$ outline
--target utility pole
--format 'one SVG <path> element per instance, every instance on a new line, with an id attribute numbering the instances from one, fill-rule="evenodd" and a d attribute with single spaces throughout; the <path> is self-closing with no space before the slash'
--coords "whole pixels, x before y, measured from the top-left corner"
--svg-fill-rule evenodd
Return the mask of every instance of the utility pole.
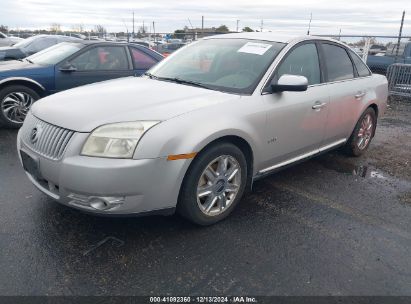
<path id="1" fill-rule="evenodd" d="M 340 42 L 341 38 L 341 27 L 339 30 L 339 37 L 338 39 Z"/>
<path id="2" fill-rule="evenodd" d="M 134 10 L 133 13 L 133 17 L 132 22 L 133 28 L 132 35 L 134 39 L 135 33 L 135 23 L 134 14 Z"/>
<path id="3" fill-rule="evenodd" d="M 153 28 L 154 38 L 154 42 L 156 42 L 156 34 L 155 27 L 155 23 L 153 20 Z"/>
<path id="4" fill-rule="evenodd" d="M 236 31 L 239 32 L 239 21 L 241 20 L 236 20 L 237 26 L 236 27 Z"/>
<path id="5" fill-rule="evenodd" d="M 310 30 L 312 18 L 312 11 L 310 14 L 310 18 L 308 28 L 307 35 L 310 35 Z"/>
<path id="6" fill-rule="evenodd" d="M 263 27 L 264 23 L 263 19 L 261 19 L 261 24 L 260 31 L 262 32 L 263 31 Z"/>
<path id="7" fill-rule="evenodd" d="M 397 47 L 396 51 L 395 62 L 397 62 L 401 40 L 402 33 L 404 20 L 405 16 L 405 11 L 403 11 L 401 23 L 400 28 L 398 39 Z"/>
<path id="8" fill-rule="evenodd" d="M 202 16 L 202 24 L 201 22 L 202 26 L 202 37 L 204 37 L 204 32 L 203 34 L 204 30 L 204 16 Z"/>

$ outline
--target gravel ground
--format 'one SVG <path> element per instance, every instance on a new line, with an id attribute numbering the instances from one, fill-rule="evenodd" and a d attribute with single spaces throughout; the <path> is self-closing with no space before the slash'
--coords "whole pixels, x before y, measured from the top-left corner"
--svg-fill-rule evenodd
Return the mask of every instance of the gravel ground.
<path id="1" fill-rule="evenodd" d="M 257 182 L 252 193 L 245 198 L 229 219 L 211 227 L 199 228 L 178 217 L 114 218 L 93 217 L 57 204 L 35 189 L 30 183 L 19 165 L 15 149 L 16 131 L 0 130 L 0 295 L 219 295 L 223 294 L 276 295 L 411 295 L 411 105 L 411 101 L 393 100 L 385 117 L 380 121 L 375 138 L 367 154 L 359 158 L 349 158 L 337 151 L 326 154 L 282 171 Z"/>

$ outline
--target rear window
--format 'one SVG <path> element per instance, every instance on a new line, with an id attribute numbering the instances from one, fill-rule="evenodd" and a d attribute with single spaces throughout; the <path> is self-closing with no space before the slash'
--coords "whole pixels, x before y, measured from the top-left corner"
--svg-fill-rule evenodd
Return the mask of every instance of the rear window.
<path id="1" fill-rule="evenodd" d="M 386 56 L 396 56 L 397 54 L 398 44 L 394 44 L 389 47 L 386 53 Z M 404 52 L 406 44 L 404 43 L 400 43 L 399 49 L 398 51 L 398 55 L 401 56 L 405 53 Z"/>
<path id="2" fill-rule="evenodd" d="M 328 77 L 328 81 L 330 82 L 342 80 L 350 79 L 354 78 L 354 71 L 352 63 L 345 49 L 341 47 L 331 44 L 326 44 L 322 44 L 325 57 L 326 65 L 326 69 Z"/>
<path id="3" fill-rule="evenodd" d="M 350 50 L 350 53 L 353 60 L 355 66 L 359 75 L 359 77 L 365 77 L 370 75 L 370 71 L 369 70 L 363 61 L 359 58 L 357 54 Z"/>
<path id="4" fill-rule="evenodd" d="M 131 51 L 133 60 L 134 66 L 135 69 L 139 69 L 146 70 L 150 68 L 155 64 L 158 62 L 155 59 L 141 51 L 135 48 L 131 47 Z"/>

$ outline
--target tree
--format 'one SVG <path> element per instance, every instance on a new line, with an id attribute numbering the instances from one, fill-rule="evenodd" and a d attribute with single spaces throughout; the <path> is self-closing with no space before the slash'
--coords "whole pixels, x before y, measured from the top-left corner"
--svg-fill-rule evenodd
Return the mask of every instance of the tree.
<path id="1" fill-rule="evenodd" d="M 175 30 L 173 36 L 174 39 L 183 39 L 185 34 L 185 30 Z"/>
<path id="2" fill-rule="evenodd" d="M 5 33 L 9 32 L 8 31 L 8 26 L 2 25 L 0 25 L 0 32 Z"/>
<path id="3" fill-rule="evenodd" d="M 228 32 L 229 30 L 227 26 L 225 25 L 221 25 L 214 30 L 217 32 Z"/>
<path id="4" fill-rule="evenodd" d="M 104 26 L 102 25 L 95 25 L 94 30 L 97 34 L 99 37 L 103 37 L 107 32 Z"/>
<path id="5" fill-rule="evenodd" d="M 72 26 L 72 30 L 75 32 L 81 33 L 84 32 L 84 28 L 83 24 L 76 24 Z"/>
<path id="6" fill-rule="evenodd" d="M 254 32 L 254 30 L 247 26 L 243 28 L 242 31 L 243 32 Z"/>
<path id="7" fill-rule="evenodd" d="M 61 25 L 57 23 L 52 23 L 50 27 L 50 31 L 53 32 L 57 33 L 61 31 Z"/>

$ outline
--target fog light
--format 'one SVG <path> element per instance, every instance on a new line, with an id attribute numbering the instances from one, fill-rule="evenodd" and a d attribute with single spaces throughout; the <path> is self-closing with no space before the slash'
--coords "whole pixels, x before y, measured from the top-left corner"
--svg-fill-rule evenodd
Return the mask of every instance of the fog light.
<path id="1" fill-rule="evenodd" d="M 71 200 L 69 204 L 81 207 L 85 207 L 89 209 L 93 209 L 103 211 L 109 210 L 114 208 L 124 203 L 125 197 L 106 197 L 90 196 L 86 196 L 72 193 L 68 196 Z"/>
<path id="2" fill-rule="evenodd" d="M 88 200 L 89 205 L 93 208 L 99 210 L 106 210 L 111 209 L 117 206 L 122 204 L 124 202 L 124 198 L 112 197 L 89 197 Z"/>

